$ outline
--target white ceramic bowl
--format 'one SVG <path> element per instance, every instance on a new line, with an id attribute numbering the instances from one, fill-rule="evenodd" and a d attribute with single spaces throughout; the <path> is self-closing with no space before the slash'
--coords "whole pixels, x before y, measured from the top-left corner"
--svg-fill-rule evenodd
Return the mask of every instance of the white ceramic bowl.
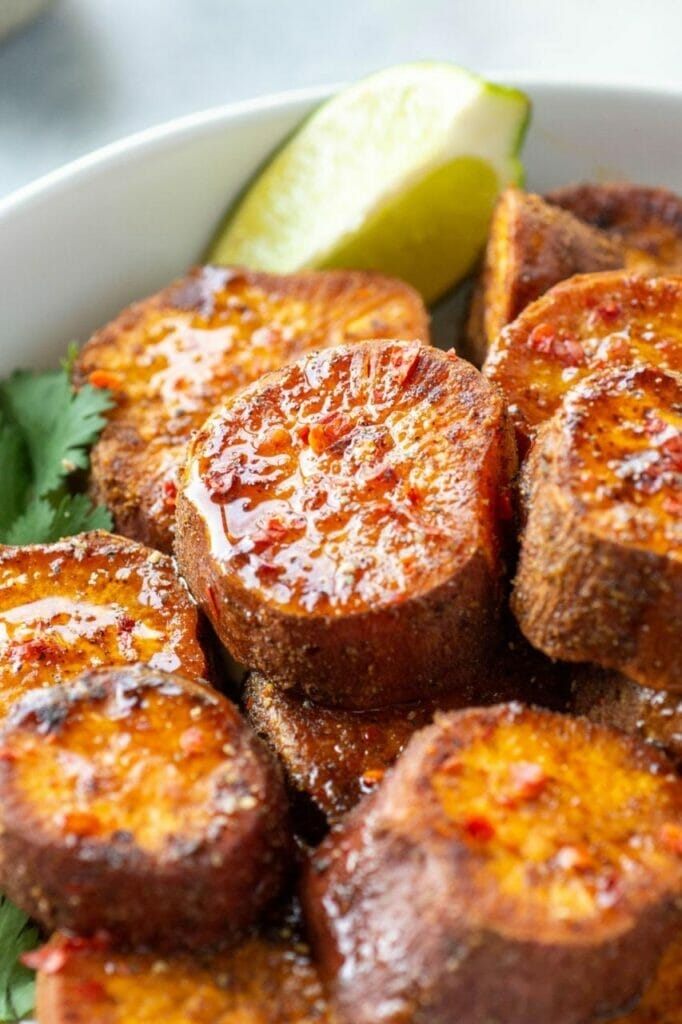
<path id="1" fill-rule="evenodd" d="M 0 201 L 0 308 L 3 314 L 0 341 L 0 375 L 20 366 L 54 365 L 71 339 L 80 341 L 129 302 L 150 293 L 199 260 L 226 207 L 268 153 L 332 89 L 320 88 L 223 107 L 187 117 L 133 136 L 76 161 Z M 682 93 L 615 86 L 557 83 L 519 78 L 512 83 L 529 91 L 535 109 L 525 151 L 529 186 L 540 190 L 579 179 L 625 178 L 682 189 Z"/>

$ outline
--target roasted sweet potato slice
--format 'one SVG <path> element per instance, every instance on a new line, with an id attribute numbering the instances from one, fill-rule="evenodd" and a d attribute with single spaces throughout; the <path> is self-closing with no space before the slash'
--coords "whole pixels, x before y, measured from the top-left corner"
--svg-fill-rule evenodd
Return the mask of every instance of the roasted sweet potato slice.
<path id="1" fill-rule="evenodd" d="M 287 928 L 280 935 L 249 938 L 235 950 L 201 957 L 175 956 L 162 960 L 152 954 L 118 954 L 57 933 L 33 959 L 39 967 L 37 998 L 38 1024 L 326 1024 L 329 1020 L 323 990 L 304 944 L 291 938 Z"/>
<path id="2" fill-rule="evenodd" d="M 495 640 L 503 572 L 501 548 L 515 453 L 501 398 L 465 361 L 416 342 L 372 341 L 315 353 L 243 390 L 217 410 L 193 440 L 179 495 L 176 552 L 189 586 L 236 660 L 265 672 L 270 681 L 335 706 L 357 709 L 387 705 L 455 689 L 474 676 Z"/>
<path id="3" fill-rule="evenodd" d="M 443 711 L 516 699 L 561 709 L 568 705 L 569 683 L 565 666 L 556 664 L 531 647 L 511 625 L 507 637 L 484 674 L 454 694 L 445 694 L 436 700 L 422 700 L 383 709 L 357 712 L 322 707 L 274 685 L 258 672 L 250 673 L 244 692 L 244 703 L 247 716 L 256 730 L 276 753 L 283 767 L 298 814 L 298 827 L 317 835 L 323 823 L 336 824 L 367 793 L 374 789 L 415 732 L 431 722 L 436 711 Z"/>
<path id="4" fill-rule="evenodd" d="M 579 276 L 555 286 L 544 296 L 526 308 L 516 320 L 505 328 L 491 346 L 483 370 L 486 377 L 501 387 L 507 398 L 520 446 L 525 451 L 538 426 L 556 411 L 567 391 L 589 372 L 618 363 L 627 364 L 639 361 L 682 372 L 682 277 L 646 278 L 626 273 L 614 272 Z"/>
<path id="5" fill-rule="evenodd" d="M 118 946 L 193 949 L 235 941 L 279 892 L 288 870 L 290 849 L 285 792 L 276 764 L 230 702 L 216 692 L 178 676 L 140 667 L 102 670 L 87 673 L 71 684 L 31 693 L 14 707 L 0 733 L 0 886 L 11 898 L 47 928 L 65 928 L 86 936 L 104 929 Z"/>
<path id="6" fill-rule="evenodd" d="M 635 683 L 619 673 L 586 665 L 577 671 L 572 682 L 572 705 L 576 713 L 584 715 L 597 722 L 615 727 L 661 747 L 682 767 L 682 695 L 662 690 L 655 690 Z"/>
<path id="7" fill-rule="evenodd" d="M 201 626 L 196 608 L 182 582 L 178 578 L 171 559 L 131 541 L 99 530 L 51 544 L 20 547 L 0 546 L 0 721 L 13 702 L 28 690 L 65 682 L 92 667 L 143 662 L 161 670 L 178 671 L 190 678 L 205 678 L 210 672 L 200 641 Z"/>
<path id="8" fill-rule="evenodd" d="M 512 704 L 445 714 L 415 736 L 385 780 L 312 855 L 302 888 L 311 942 L 340 1020 L 346 1024 L 396 1024 L 421 1018 L 430 1024 L 549 1021 L 553 1024 L 578 1024 L 616 1011 L 642 991 L 679 921 L 678 901 L 682 882 L 682 781 L 660 753 L 623 735 L 580 719 Z"/>
<path id="9" fill-rule="evenodd" d="M 487 350 L 504 326 L 514 320 L 523 309 L 557 283 L 576 274 L 617 269 L 625 266 L 625 249 L 619 242 L 578 219 L 570 213 L 549 204 L 538 195 L 511 186 L 501 196 L 494 211 L 476 296 L 472 303 L 468 332 L 472 355 L 479 366 L 484 361 Z"/>
<path id="10" fill-rule="evenodd" d="M 619 671 L 644 686 L 682 692 L 680 641 L 682 634 L 682 377 L 641 366 L 601 371 L 569 392 L 562 409 L 540 434 L 526 464 L 522 488 L 528 510 L 512 604 L 522 630 L 531 643 L 552 657 L 573 661 L 586 661 Z"/>
<path id="11" fill-rule="evenodd" d="M 331 271 L 279 276 L 207 266 L 128 309 L 93 336 L 80 353 L 75 368 L 75 383 L 87 381 L 114 389 L 118 402 L 92 455 L 92 490 L 97 500 L 111 508 L 117 531 L 168 552 L 172 547 L 177 477 L 189 438 L 221 399 L 270 370 L 288 363 L 306 351 L 358 339 L 397 336 L 428 340 L 428 319 L 419 295 L 401 282 L 370 273 Z"/>
<path id="12" fill-rule="evenodd" d="M 663 273 L 682 273 L 682 198 L 665 189 L 637 185 L 625 182 L 599 184 L 589 183 L 564 186 L 548 193 L 545 198 L 549 203 L 560 207 L 603 232 L 615 241 L 631 250 L 628 257 L 628 264 L 640 265 L 642 269 Z"/>

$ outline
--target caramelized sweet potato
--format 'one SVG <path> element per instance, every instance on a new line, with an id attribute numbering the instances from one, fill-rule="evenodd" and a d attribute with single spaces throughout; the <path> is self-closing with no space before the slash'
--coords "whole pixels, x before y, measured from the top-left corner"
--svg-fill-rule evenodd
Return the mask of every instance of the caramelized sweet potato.
<path id="1" fill-rule="evenodd" d="M 192 949 L 234 942 L 278 893 L 288 872 L 290 849 L 285 791 L 275 763 L 229 701 L 211 689 L 174 675 L 139 667 L 92 671 L 69 684 L 29 694 L 13 708 L 0 734 L 0 886 L 13 900 L 47 928 L 65 928 L 86 936 L 105 930 L 117 946 Z"/>
<path id="2" fill-rule="evenodd" d="M 532 644 L 552 657 L 593 663 L 615 669 L 644 686 L 682 692 L 680 641 L 682 634 L 682 377 L 641 365 L 630 368 L 616 368 L 593 375 L 569 392 L 562 409 L 540 433 L 525 467 L 522 488 L 528 510 L 512 604 L 521 629 Z"/>
<path id="3" fill-rule="evenodd" d="M 431 1024 L 546 1021 L 552 1024 L 578 1024 L 616 1011 L 642 991 L 679 922 L 679 899 L 682 883 L 682 781 L 658 752 L 619 733 L 579 719 L 511 704 L 446 714 L 416 735 L 379 788 L 313 853 L 303 883 L 304 907 L 314 950 L 340 1020 L 349 1024 L 396 1024 L 421 1020 Z"/>
<path id="4" fill-rule="evenodd" d="M 34 959 L 40 968 L 37 991 L 37 1024 L 327 1024 L 329 1019 L 322 989 L 305 945 L 291 938 L 286 928 L 280 936 L 251 937 L 233 951 L 194 958 L 178 955 L 162 960 L 151 954 L 116 954 L 57 933 Z"/>
<path id="5" fill-rule="evenodd" d="M 247 716 L 256 730 L 276 753 L 283 767 L 304 831 L 316 826 L 313 834 L 318 835 L 321 823 L 337 824 L 362 796 L 376 787 L 415 732 L 432 721 L 435 712 L 516 699 L 561 709 L 567 707 L 569 684 L 565 666 L 555 664 L 538 652 L 510 624 L 508 637 L 485 672 L 468 686 L 453 694 L 445 694 L 436 700 L 421 700 L 388 708 L 359 712 L 327 708 L 303 699 L 297 694 L 277 688 L 258 672 L 250 673 L 244 692 L 244 702 Z"/>
<path id="6" fill-rule="evenodd" d="M 589 183 L 565 186 L 549 192 L 545 197 L 548 202 L 560 207 L 606 234 L 613 240 L 631 250 L 628 259 L 630 265 L 640 265 L 642 269 L 660 273 L 682 273 L 682 198 L 665 189 L 637 185 L 625 182 L 599 184 Z"/>
<path id="7" fill-rule="evenodd" d="M 621 729 L 662 748 L 682 767 L 682 695 L 654 689 L 637 684 L 616 672 L 585 665 L 575 673 L 572 683 L 572 704 L 576 713 L 584 715 L 594 721 Z"/>
<path id="8" fill-rule="evenodd" d="M 618 363 L 626 365 L 639 361 L 682 372 L 682 277 L 646 278 L 626 273 L 612 272 L 578 276 L 555 286 L 544 296 L 526 308 L 516 320 L 505 328 L 490 347 L 483 370 L 485 376 L 500 387 L 507 397 L 520 448 L 525 452 L 539 425 L 552 415 L 560 405 L 566 392 L 591 371 Z"/>
<path id="9" fill-rule="evenodd" d="M 286 364 L 307 351 L 357 339 L 398 336 L 428 340 L 428 319 L 419 295 L 405 284 L 373 273 L 330 271 L 278 276 L 206 265 L 130 309 L 95 334 L 79 354 L 75 368 L 75 383 L 88 381 L 113 388 L 119 401 L 92 455 L 92 490 L 96 499 L 110 508 L 118 532 L 169 552 L 172 547 L 177 477 L 189 438 L 221 399 L 270 370 Z"/>
<path id="10" fill-rule="evenodd" d="M 468 332 L 473 357 L 479 366 L 484 361 L 487 350 L 504 326 L 514 320 L 525 307 L 555 284 L 576 274 L 617 269 L 625 266 L 625 255 L 623 246 L 600 231 L 584 223 L 568 212 L 547 203 L 538 195 L 511 186 L 500 197 L 493 214 L 482 270 L 471 309 Z"/>
<path id="11" fill-rule="evenodd" d="M 191 590 L 236 659 L 265 673 L 272 682 L 334 706 L 362 709 L 422 698 L 465 685 L 480 668 L 495 640 L 503 586 L 502 543 L 516 453 L 500 396 L 464 361 L 416 342 L 372 341 L 315 353 L 243 390 L 217 410 L 193 439 L 179 494 L 176 553 Z"/>
<path id="12" fill-rule="evenodd" d="M 124 665 L 140 661 L 166 671 L 178 671 L 190 678 L 207 677 L 209 668 L 198 638 L 201 630 L 197 610 L 170 559 L 131 541 L 99 530 L 50 544 L 21 547 L 0 546 L 0 721 L 13 702 L 29 690 L 69 681 L 85 670 L 102 665 Z"/>

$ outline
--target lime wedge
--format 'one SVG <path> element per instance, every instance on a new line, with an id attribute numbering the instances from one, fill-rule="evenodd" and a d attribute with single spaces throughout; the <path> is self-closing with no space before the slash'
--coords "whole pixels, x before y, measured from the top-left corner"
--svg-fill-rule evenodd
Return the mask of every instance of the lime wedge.
<path id="1" fill-rule="evenodd" d="M 269 162 L 231 211 L 208 255 L 211 261 L 279 272 L 336 267 L 375 269 L 409 280 L 431 302 L 461 279 L 472 267 L 484 243 L 495 198 L 503 188 L 523 177 L 519 154 L 529 116 L 529 101 L 522 92 L 487 82 L 465 70 L 446 63 L 426 62 L 396 66 L 375 74 L 342 91 L 314 112 Z"/>

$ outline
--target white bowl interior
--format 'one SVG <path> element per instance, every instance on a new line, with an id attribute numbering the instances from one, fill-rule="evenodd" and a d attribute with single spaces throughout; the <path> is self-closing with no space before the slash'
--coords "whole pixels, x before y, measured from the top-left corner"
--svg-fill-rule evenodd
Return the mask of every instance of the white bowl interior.
<path id="1" fill-rule="evenodd" d="M 71 339 L 80 342 L 129 302 L 147 295 L 199 260 L 226 207 L 266 156 L 328 91 L 317 90 L 208 112 L 133 137 L 77 162 L 0 202 L 0 280 L 2 284 L 2 340 L 0 344 L 0 375 L 20 366 L 54 365 Z M 682 96 L 674 92 L 518 81 L 533 99 L 534 113 L 525 151 L 529 186 L 539 190 L 580 179 L 625 178 L 679 189 L 682 180 Z"/>

